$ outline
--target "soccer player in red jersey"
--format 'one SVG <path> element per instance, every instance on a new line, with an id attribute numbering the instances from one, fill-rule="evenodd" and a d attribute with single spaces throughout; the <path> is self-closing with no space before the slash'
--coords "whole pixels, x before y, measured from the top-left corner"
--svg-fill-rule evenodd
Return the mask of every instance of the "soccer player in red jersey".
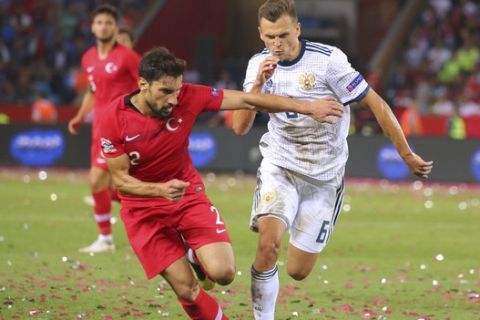
<path id="1" fill-rule="evenodd" d="M 296 112 L 308 115 L 319 121 L 333 123 L 342 115 L 342 106 L 334 100 L 298 101 L 291 98 L 229 90 L 219 90 L 211 87 L 182 83 L 182 75 L 185 69 L 185 62 L 177 58 L 164 48 L 155 48 L 146 54 L 140 62 L 138 90 L 115 101 L 105 112 L 100 124 L 100 143 L 115 184 L 121 192 L 121 215 L 130 244 L 141 263 L 149 279 L 159 274 L 168 281 L 190 319 L 214 320 L 227 319 L 218 303 L 199 286 L 189 265 L 189 257 L 195 263 L 208 278 L 221 285 L 227 285 L 233 281 L 235 273 L 234 257 L 229 235 L 224 222 L 218 211 L 205 194 L 205 187 L 198 173 L 194 168 L 188 151 L 189 135 L 196 119 L 201 112 L 240 109 Z M 186 245 L 192 249 L 187 256 Z"/>
<path id="2" fill-rule="evenodd" d="M 111 178 L 105 161 L 101 154 L 100 146 L 98 144 L 99 121 L 105 108 L 116 98 L 125 93 L 133 90 L 137 87 L 139 55 L 132 50 L 117 43 L 118 21 L 119 16 L 118 12 L 113 6 L 105 4 L 96 8 L 92 15 L 93 20 L 91 28 L 96 40 L 96 45 L 86 51 L 82 58 L 82 68 L 86 74 L 89 82 L 89 89 L 84 96 L 81 107 L 76 115 L 69 123 L 69 131 L 73 134 L 78 134 L 77 128 L 84 122 L 85 116 L 93 109 L 91 157 L 91 166 L 89 176 L 91 190 L 94 203 L 95 218 L 99 229 L 99 235 L 96 241 L 84 248 L 80 248 L 80 252 L 91 252 L 96 253 L 114 250 L 110 221 L 111 215 L 111 192 L 109 187 Z"/>

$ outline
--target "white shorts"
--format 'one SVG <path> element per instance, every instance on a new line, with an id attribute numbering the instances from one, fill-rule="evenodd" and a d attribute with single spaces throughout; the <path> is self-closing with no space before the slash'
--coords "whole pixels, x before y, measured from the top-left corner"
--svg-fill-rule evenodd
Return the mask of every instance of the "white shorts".
<path id="1" fill-rule="evenodd" d="M 257 174 L 257 186 L 255 191 L 250 223 L 250 229 L 258 231 L 257 222 L 258 218 L 266 215 L 273 216 L 283 221 L 290 235 L 290 243 L 300 250 L 311 253 L 319 253 L 324 249 L 331 235 L 340 212 L 341 212 L 344 193 L 344 184 L 342 178 L 339 186 L 335 181 L 329 182 L 318 181 L 314 179 L 277 166 L 263 160 Z"/>

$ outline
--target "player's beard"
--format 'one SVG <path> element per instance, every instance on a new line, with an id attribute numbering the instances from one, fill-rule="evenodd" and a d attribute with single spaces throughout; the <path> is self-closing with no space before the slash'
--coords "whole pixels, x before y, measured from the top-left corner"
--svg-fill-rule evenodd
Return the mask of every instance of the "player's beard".
<path id="1" fill-rule="evenodd" d="M 158 110 L 155 106 L 155 104 L 152 104 L 147 101 L 146 102 L 146 103 L 149 109 L 151 110 L 155 117 L 159 118 L 160 119 L 165 120 L 170 118 L 173 112 L 173 106 L 172 104 L 168 104 L 164 105 L 159 109 Z M 170 108 L 170 111 L 166 111 L 167 108 Z"/>
<path id="2" fill-rule="evenodd" d="M 109 43 L 114 39 L 115 35 L 115 34 L 112 35 L 103 37 L 99 37 L 96 39 L 100 42 L 106 44 L 104 43 Z"/>

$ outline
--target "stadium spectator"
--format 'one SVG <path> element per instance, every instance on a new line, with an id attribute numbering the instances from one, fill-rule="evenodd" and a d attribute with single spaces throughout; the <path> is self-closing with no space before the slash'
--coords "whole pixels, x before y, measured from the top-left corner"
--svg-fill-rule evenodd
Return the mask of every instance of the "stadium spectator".
<path id="1" fill-rule="evenodd" d="M 417 136 L 422 136 L 423 130 L 420 118 L 419 105 L 416 100 L 412 100 L 408 108 L 403 111 L 399 120 L 403 132 L 406 137 Z"/>
<path id="2" fill-rule="evenodd" d="M 139 55 L 132 50 L 118 44 L 116 38 L 118 30 L 118 24 L 119 14 L 115 7 L 108 5 L 101 5 L 94 10 L 92 17 L 92 31 L 97 40 L 96 45 L 90 48 L 82 57 L 82 67 L 88 79 L 90 88 L 84 95 L 81 107 L 75 116 L 69 123 L 69 131 L 73 134 L 77 134 L 78 127 L 84 122 L 87 115 L 93 109 L 91 157 L 91 165 L 89 174 L 90 186 L 94 203 L 95 218 L 99 231 L 99 237 L 90 245 L 80 249 L 80 252 L 95 253 L 110 251 L 116 249 L 113 240 L 110 219 L 111 218 L 112 198 L 110 187 L 110 175 L 105 160 L 102 155 L 98 142 L 99 122 L 106 107 L 124 93 L 133 90 L 137 87 Z"/>
<path id="3" fill-rule="evenodd" d="M 205 188 L 198 172 L 194 169 L 188 150 L 189 135 L 196 119 L 201 112 L 237 109 L 263 109 L 271 111 L 289 111 L 310 114 L 318 121 L 330 121 L 329 116 L 341 116 L 341 105 L 332 100 L 319 100 L 313 103 L 266 95 L 250 94 L 239 91 L 219 90 L 211 87 L 182 83 L 185 62 L 175 57 L 166 48 L 155 48 L 143 56 L 139 69 L 139 90 L 119 99 L 106 110 L 99 127 L 100 131 L 97 143 L 101 144 L 115 183 L 121 192 L 121 214 L 131 246 L 142 264 L 148 278 L 152 278 L 159 274 L 166 279 L 174 291 L 187 314 L 193 319 L 227 319 L 217 301 L 200 288 L 189 266 L 188 258 L 195 264 L 199 279 L 207 277 L 224 286 L 233 281 L 235 274 L 235 263 L 228 232 L 220 215 L 205 194 Z M 191 248 L 187 259 L 185 243 Z"/>
<path id="4" fill-rule="evenodd" d="M 46 93 L 40 92 L 37 98 L 34 102 L 32 106 L 32 121 L 36 123 L 40 123 L 49 124 L 55 123 L 57 120 L 57 112 L 56 107 L 53 102 L 48 99 Z"/>
<path id="5" fill-rule="evenodd" d="M 298 39 L 301 32 L 293 0 L 267 0 L 258 10 L 259 35 L 267 48 L 251 58 L 248 65 L 243 89 L 248 92 L 263 92 L 285 96 L 292 96 L 307 100 L 317 96 L 329 96 L 345 105 L 345 115 L 334 124 L 319 124 L 299 114 L 290 112 L 271 114 L 267 132 L 259 142 L 263 159 L 257 174 L 257 185 L 255 193 L 250 226 L 252 230 L 259 232 L 257 252 L 251 269 L 251 288 L 254 319 L 274 320 L 275 305 L 279 291 L 279 280 L 277 262 L 283 237 L 289 230 L 290 240 L 287 252 L 287 272 L 294 280 L 303 280 L 312 271 L 319 253 L 324 249 L 330 237 L 341 209 L 344 190 L 343 176 L 348 155 L 347 138 L 350 123 L 349 114 L 349 103 L 356 101 L 371 108 L 381 126 L 413 173 L 424 178 L 431 172 L 432 162 L 426 162 L 411 150 L 389 106 L 369 86 L 360 73 L 353 69 L 342 51 L 335 47 Z M 250 111 L 234 111 L 234 131 L 238 134 L 246 134 L 251 126 L 256 113 Z"/>

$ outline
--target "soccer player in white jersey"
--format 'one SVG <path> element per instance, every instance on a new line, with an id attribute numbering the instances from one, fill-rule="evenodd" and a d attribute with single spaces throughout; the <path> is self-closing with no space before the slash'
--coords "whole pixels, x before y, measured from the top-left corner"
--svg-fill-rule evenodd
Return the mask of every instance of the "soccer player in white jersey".
<path id="1" fill-rule="evenodd" d="M 390 138 L 402 158 L 414 174 L 426 178 L 434 165 L 431 161 L 425 161 L 411 150 L 398 123 L 386 102 L 369 86 L 362 76 L 349 63 L 345 54 L 338 48 L 300 39 L 300 28 L 293 0 L 268 0 L 259 8 L 258 15 L 260 37 L 267 47 L 249 61 L 243 90 L 251 92 L 263 92 L 307 100 L 323 97 L 340 101 L 344 106 L 344 115 L 333 124 L 320 123 L 297 113 L 284 113 L 270 114 L 267 132 L 259 142 L 263 160 L 257 174 L 257 183 L 252 211 L 251 228 L 260 234 L 255 260 L 251 270 L 251 283 L 254 317 L 258 320 L 274 319 L 275 305 L 279 289 L 277 261 L 282 238 L 286 232 L 291 233 L 287 254 L 287 272 L 294 280 L 302 280 L 309 275 L 320 252 L 325 248 L 341 210 L 344 190 L 343 177 L 348 154 L 347 137 L 350 119 L 349 103 L 358 102 L 371 108 L 386 135 Z M 241 135 L 248 133 L 256 113 L 249 111 L 235 111 L 233 130 Z"/>

